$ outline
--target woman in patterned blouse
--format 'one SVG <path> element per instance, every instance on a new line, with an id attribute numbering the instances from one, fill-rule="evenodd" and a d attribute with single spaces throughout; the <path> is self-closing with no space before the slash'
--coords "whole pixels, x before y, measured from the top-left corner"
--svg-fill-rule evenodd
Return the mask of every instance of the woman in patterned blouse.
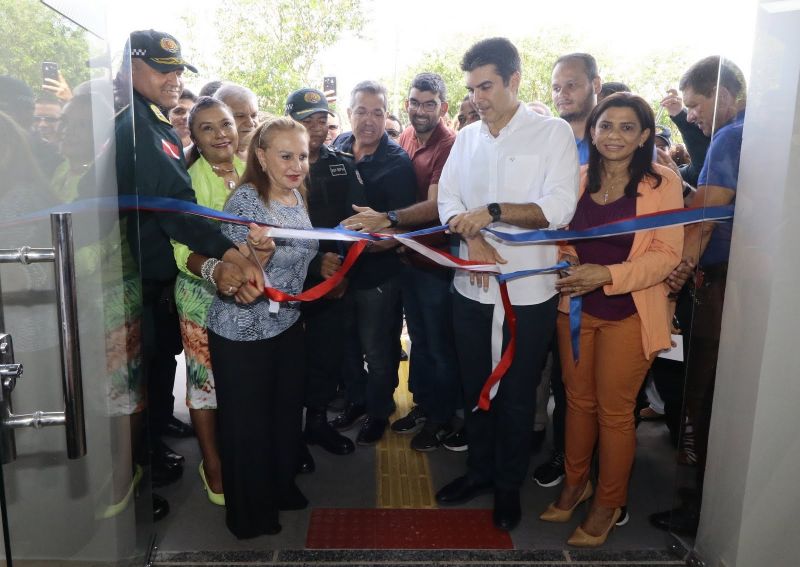
<path id="1" fill-rule="evenodd" d="M 304 509 L 308 502 L 294 482 L 301 437 L 304 373 L 303 333 L 299 306 L 293 302 L 276 304 L 263 297 L 249 304 L 237 303 L 233 298 L 217 295 L 210 309 L 207 323 L 213 371 L 216 380 L 223 484 L 226 503 L 226 524 L 239 539 L 279 533 L 278 511 Z M 303 182 L 308 172 L 308 136 L 303 125 L 285 117 L 263 123 L 254 134 L 248 149 L 247 165 L 239 186 L 226 203 L 224 211 L 270 225 L 295 228 L 310 228 L 311 224 L 305 207 Z M 247 244 L 254 249 L 270 286 L 290 294 L 300 294 L 308 266 L 318 247 L 316 240 L 292 239 L 273 239 L 253 234 Z M 222 232 L 235 242 L 244 242 L 248 235 L 247 226 L 226 224 Z"/>

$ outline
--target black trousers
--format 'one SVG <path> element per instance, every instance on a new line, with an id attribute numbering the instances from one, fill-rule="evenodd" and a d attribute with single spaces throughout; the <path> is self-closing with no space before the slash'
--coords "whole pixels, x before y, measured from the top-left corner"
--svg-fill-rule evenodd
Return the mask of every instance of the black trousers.
<path id="1" fill-rule="evenodd" d="M 351 327 L 345 319 L 352 316 L 352 310 L 348 308 L 348 300 L 346 296 L 340 299 L 323 299 L 303 305 L 303 317 L 305 322 L 306 378 L 305 407 L 314 410 L 325 411 L 330 400 L 335 396 L 338 384 L 343 380 L 343 371 L 346 330 Z"/>
<path id="2" fill-rule="evenodd" d="M 250 341 L 232 341 L 209 332 L 209 346 L 216 385 L 218 408 L 220 453 L 222 466 L 223 487 L 226 501 L 226 523 L 230 531 L 239 538 L 255 537 L 273 531 L 278 523 L 278 500 L 293 488 L 298 449 L 301 442 L 301 424 L 304 383 L 304 344 L 302 324 L 298 322 L 278 336 L 269 339 Z"/>
<path id="3" fill-rule="evenodd" d="M 143 322 L 142 326 L 143 352 L 143 364 L 146 380 L 150 434 L 153 439 L 160 437 L 169 419 L 173 414 L 174 402 L 173 389 L 177 364 L 175 358 L 183 349 L 177 312 L 174 300 L 174 281 L 162 282 L 147 280 L 143 282 Z"/>
<path id="4" fill-rule="evenodd" d="M 554 333 L 558 295 L 541 304 L 526 306 L 513 306 L 517 319 L 517 343 L 516 354 L 510 367 L 503 378 L 489 411 L 471 411 L 477 404 L 482 387 L 492 370 L 491 359 L 491 334 L 493 305 L 482 304 L 454 293 L 454 330 L 465 404 L 465 426 L 469 443 L 468 470 L 467 475 L 476 482 L 492 481 L 497 490 L 517 490 L 522 486 L 529 467 L 531 438 L 535 415 L 536 389 L 540 380 L 543 362 Z M 508 326 L 504 323 L 503 336 L 504 348 L 509 338 Z"/>

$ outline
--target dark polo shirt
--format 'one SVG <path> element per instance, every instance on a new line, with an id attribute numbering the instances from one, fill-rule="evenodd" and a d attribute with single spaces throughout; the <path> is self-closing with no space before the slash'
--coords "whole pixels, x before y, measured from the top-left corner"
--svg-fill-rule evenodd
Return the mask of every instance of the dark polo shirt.
<path id="1" fill-rule="evenodd" d="M 411 159 L 417 181 L 417 202 L 427 201 L 429 185 L 438 184 L 442 171 L 456 138 L 456 134 L 447 128 L 441 119 L 425 144 L 420 144 L 416 136 L 413 126 L 408 126 L 401 134 L 398 140 L 399 145 L 406 151 Z"/>
<path id="2" fill-rule="evenodd" d="M 416 181 L 411 161 L 407 153 L 384 133 L 374 154 L 365 156 L 355 164 L 363 182 L 368 206 L 377 211 L 382 212 L 405 208 L 416 202 Z M 360 289 L 367 289 L 376 287 L 389 278 L 399 273 L 404 268 L 395 248 L 384 252 L 363 254 L 354 268 L 351 279 L 351 286 Z M 340 135 L 334 142 L 334 147 L 351 155 L 355 139 L 352 131 Z"/>

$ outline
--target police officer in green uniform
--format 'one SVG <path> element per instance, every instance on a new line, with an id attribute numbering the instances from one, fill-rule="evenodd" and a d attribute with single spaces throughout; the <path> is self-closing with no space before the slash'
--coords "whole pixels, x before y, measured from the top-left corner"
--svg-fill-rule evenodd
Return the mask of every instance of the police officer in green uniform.
<path id="1" fill-rule="evenodd" d="M 307 443 L 319 445 L 331 453 L 341 455 L 352 453 L 355 448 L 353 442 L 330 426 L 327 419 L 327 405 L 334 396 L 341 377 L 343 362 L 345 317 L 349 311 L 346 307 L 346 281 L 321 300 L 304 305 L 305 326 L 307 349 L 306 415 L 305 438 Z M 287 98 L 285 114 L 305 125 L 309 135 L 310 185 L 307 196 L 307 206 L 312 224 L 316 227 L 332 228 L 353 214 L 352 205 L 365 205 L 366 199 L 363 185 L 355 168 L 352 156 L 325 145 L 328 116 L 333 114 L 323 93 L 315 89 L 305 88 L 294 92 Z M 309 288 L 330 277 L 341 264 L 343 250 L 340 243 L 333 241 L 320 241 L 319 253 L 309 268 L 305 287 Z M 306 449 L 301 465 L 306 471 L 313 470 L 313 461 Z"/>
<path id="2" fill-rule="evenodd" d="M 248 302 L 260 296 L 263 289 L 263 275 L 211 221 L 183 214 L 140 210 L 137 222 L 128 222 L 129 233 L 128 238 L 138 259 L 142 282 L 142 351 L 151 417 L 152 441 L 156 447 L 153 457 L 154 481 L 158 473 L 163 483 L 177 479 L 182 471 L 180 455 L 164 455 L 165 448 L 159 437 L 172 413 L 172 390 L 174 379 L 174 336 L 178 336 L 177 353 L 180 349 L 177 321 L 165 312 L 178 270 L 174 260 L 170 239 L 186 244 L 197 253 L 222 260 L 210 274 L 220 293 Z M 121 194 L 134 194 L 140 197 L 162 197 L 196 202 L 180 141 L 165 114 L 177 104 L 183 88 L 182 76 L 185 69 L 197 71 L 183 59 L 178 41 L 169 34 L 152 30 L 134 31 L 130 37 L 130 70 L 124 64 L 115 82 L 117 102 L 129 99 L 127 106 L 118 113 L 115 128 L 117 148 L 116 161 L 119 190 Z M 154 512 L 157 519 L 169 512 L 166 502 L 154 495 Z M 162 361 L 172 357 L 172 368 L 164 370 Z"/>

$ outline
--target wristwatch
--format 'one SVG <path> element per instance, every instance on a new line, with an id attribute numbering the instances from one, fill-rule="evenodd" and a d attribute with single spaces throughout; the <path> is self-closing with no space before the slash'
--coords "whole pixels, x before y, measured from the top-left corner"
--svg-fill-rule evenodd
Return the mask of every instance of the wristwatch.
<path id="1" fill-rule="evenodd" d="M 499 203 L 491 203 L 487 205 L 488 211 L 492 218 L 492 222 L 499 222 L 501 219 L 501 209 Z"/>
<path id="2" fill-rule="evenodd" d="M 399 219 L 397 211 L 391 210 L 393 211 L 388 211 L 386 214 L 388 219 L 390 223 L 390 228 L 392 228 L 396 227 L 399 223 Z"/>

